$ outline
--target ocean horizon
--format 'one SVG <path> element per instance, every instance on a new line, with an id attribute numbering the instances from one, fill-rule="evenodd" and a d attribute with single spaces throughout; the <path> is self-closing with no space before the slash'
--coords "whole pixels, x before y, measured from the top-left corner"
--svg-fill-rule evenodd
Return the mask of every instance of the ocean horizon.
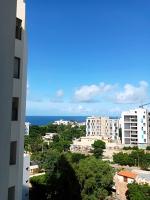
<path id="1" fill-rule="evenodd" d="M 72 121 L 81 122 L 85 122 L 87 117 L 88 116 L 26 116 L 26 122 L 32 123 L 30 124 L 33 125 L 37 125 L 41 126 L 42 125 L 46 125 L 50 123 L 54 123 L 52 122 L 60 120 Z"/>
<path id="2" fill-rule="evenodd" d="M 55 121 L 61 120 L 72 121 L 81 122 L 85 122 L 87 117 L 89 116 L 26 116 L 26 122 L 28 122 L 32 125 L 36 125 L 40 126 L 50 124 L 48 123 L 53 123 Z M 109 117 L 112 118 L 116 119 L 119 117 Z"/>

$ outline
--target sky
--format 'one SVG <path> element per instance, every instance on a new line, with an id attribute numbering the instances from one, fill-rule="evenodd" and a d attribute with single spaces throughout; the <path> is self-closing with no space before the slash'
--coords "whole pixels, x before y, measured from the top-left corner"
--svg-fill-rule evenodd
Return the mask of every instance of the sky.
<path id="1" fill-rule="evenodd" d="M 43 0 L 27 0 L 26 4 L 27 14 L 28 52 L 28 69 L 27 92 L 27 102 L 26 115 L 46 116 L 69 115 L 103 115 L 118 116 L 124 110 L 136 107 L 144 103 L 150 102 L 150 11 L 149 13 L 150 4 L 150 0 Z"/>

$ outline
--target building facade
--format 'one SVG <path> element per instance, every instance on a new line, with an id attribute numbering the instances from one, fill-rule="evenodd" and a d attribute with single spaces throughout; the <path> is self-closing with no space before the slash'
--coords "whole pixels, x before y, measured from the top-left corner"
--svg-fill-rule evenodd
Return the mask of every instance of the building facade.
<path id="1" fill-rule="evenodd" d="M 29 183 L 30 169 L 30 156 L 31 155 L 24 153 L 23 168 L 23 181 L 22 196 L 22 200 L 29 200 Z"/>
<path id="2" fill-rule="evenodd" d="M 147 109 L 142 108 L 138 108 L 136 109 L 127 111 L 122 113 L 121 121 L 122 131 L 122 143 L 129 146 L 136 145 L 137 145 L 140 147 L 145 147 L 150 141 L 150 128 L 149 126 L 150 114 Z"/>
<path id="3" fill-rule="evenodd" d="M 108 117 L 96 117 L 92 116 L 94 117 L 88 117 L 86 120 L 86 136 L 109 136 L 110 134 L 109 119 Z"/>
<path id="4" fill-rule="evenodd" d="M 1 119 L 0 128 L 0 153 L 1 157 L 0 168 L 0 199 L 5 200 L 22 200 L 23 157 L 24 147 L 24 134 L 25 112 L 26 90 L 26 47 L 25 14 L 25 0 L 1 0 L 0 5 L 0 22 L 1 26 L 0 37 L 0 73 L 1 77 L 0 80 L 1 86 L 0 93 L 1 91 L 0 106 Z"/>
<path id="5" fill-rule="evenodd" d="M 119 139 L 119 120 L 117 119 L 111 119 L 108 117 L 88 117 L 86 120 L 86 136 L 101 136 L 103 138 L 111 138 L 109 139 L 115 141 Z"/>

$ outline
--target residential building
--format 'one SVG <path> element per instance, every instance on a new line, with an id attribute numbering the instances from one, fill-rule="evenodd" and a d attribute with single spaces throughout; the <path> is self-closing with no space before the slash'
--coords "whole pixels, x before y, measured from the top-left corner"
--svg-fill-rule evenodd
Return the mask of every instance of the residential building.
<path id="1" fill-rule="evenodd" d="M 88 117 L 86 120 L 86 136 L 94 136 L 109 137 L 110 135 L 109 119 L 108 117 L 99 117 L 91 116 L 93 117 Z"/>
<path id="2" fill-rule="evenodd" d="M 129 183 L 133 183 L 135 180 L 137 176 L 137 174 L 133 172 L 127 171 L 121 171 L 117 173 L 116 174 L 114 177 L 115 187 L 117 198 L 122 200 L 126 200 L 126 195 L 125 195 L 128 189 L 127 186 Z"/>
<path id="3" fill-rule="evenodd" d="M 86 136 L 100 136 L 102 140 L 103 139 L 108 138 L 113 141 L 118 141 L 119 139 L 119 120 L 117 119 L 112 119 L 108 117 L 96 117 L 92 116 L 94 117 L 88 117 L 86 120 Z"/>
<path id="4" fill-rule="evenodd" d="M 29 200 L 29 183 L 30 169 L 30 155 L 25 153 L 24 154 L 23 170 L 23 183 L 22 196 L 22 200 Z"/>
<path id="5" fill-rule="evenodd" d="M 42 137 L 44 142 L 45 142 L 49 145 L 51 141 L 52 143 L 54 136 L 58 135 L 58 133 L 45 133 L 45 136 Z"/>
<path id="6" fill-rule="evenodd" d="M 119 120 L 117 119 L 109 119 L 110 131 L 110 135 L 112 140 L 114 141 L 119 140 Z"/>
<path id="7" fill-rule="evenodd" d="M 142 148 L 143 147 L 145 147 L 150 141 L 150 128 L 149 126 L 150 114 L 147 109 L 141 108 L 137 108 L 137 109 L 126 111 L 122 113 L 121 121 L 122 131 L 122 143 L 127 146 L 132 146 L 137 145 Z"/>
<path id="8" fill-rule="evenodd" d="M 22 200 L 23 164 L 24 140 L 25 107 L 26 95 L 26 47 L 25 14 L 25 0 L 0 0 L 0 23 L 1 27 L 0 36 L 0 76 L 1 74 L 0 83 L 1 87 L 0 92 L 1 93 L 0 104 L 1 121 L 0 126 L 0 155 L 1 159 L 0 166 L 0 200 Z"/>
<path id="9" fill-rule="evenodd" d="M 30 127 L 30 123 L 29 122 L 25 122 L 25 135 L 29 135 Z"/>

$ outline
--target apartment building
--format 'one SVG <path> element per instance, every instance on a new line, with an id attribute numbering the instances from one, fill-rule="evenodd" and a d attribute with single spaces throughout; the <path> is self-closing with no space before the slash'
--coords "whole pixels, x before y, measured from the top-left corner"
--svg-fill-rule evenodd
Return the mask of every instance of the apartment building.
<path id="1" fill-rule="evenodd" d="M 30 169 L 30 155 L 26 153 L 24 153 L 23 168 L 23 185 L 22 196 L 22 200 L 29 200 L 29 183 Z"/>
<path id="2" fill-rule="evenodd" d="M 99 117 L 91 116 L 93 117 L 88 117 L 86 120 L 86 136 L 108 136 L 110 135 L 110 131 L 109 118 L 107 117 Z"/>
<path id="3" fill-rule="evenodd" d="M 119 140 L 119 120 L 117 119 L 109 119 L 110 131 L 110 135 L 112 140 L 117 141 L 115 140 Z"/>
<path id="4" fill-rule="evenodd" d="M 150 114 L 147 109 L 142 108 L 138 108 L 136 109 L 130 110 L 122 113 L 121 121 L 122 131 L 122 143 L 128 146 L 137 145 L 140 147 L 145 147 L 150 141 Z"/>
<path id="5" fill-rule="evenodd" d="M 23 167 L 24 135 L 25 112 L 26 90 L 26 49 L 25 14 L 25 0 L 1 0 L 0 3 L 0 66 L 0 86 L 1 84 L 0 91 L 1 95 L 0 102 L 0 112 L 1 116 L 0 123 L 0 155 L 1 159 L 0 166 L 0 200 L 22 200 L 22 185 Z"/>

